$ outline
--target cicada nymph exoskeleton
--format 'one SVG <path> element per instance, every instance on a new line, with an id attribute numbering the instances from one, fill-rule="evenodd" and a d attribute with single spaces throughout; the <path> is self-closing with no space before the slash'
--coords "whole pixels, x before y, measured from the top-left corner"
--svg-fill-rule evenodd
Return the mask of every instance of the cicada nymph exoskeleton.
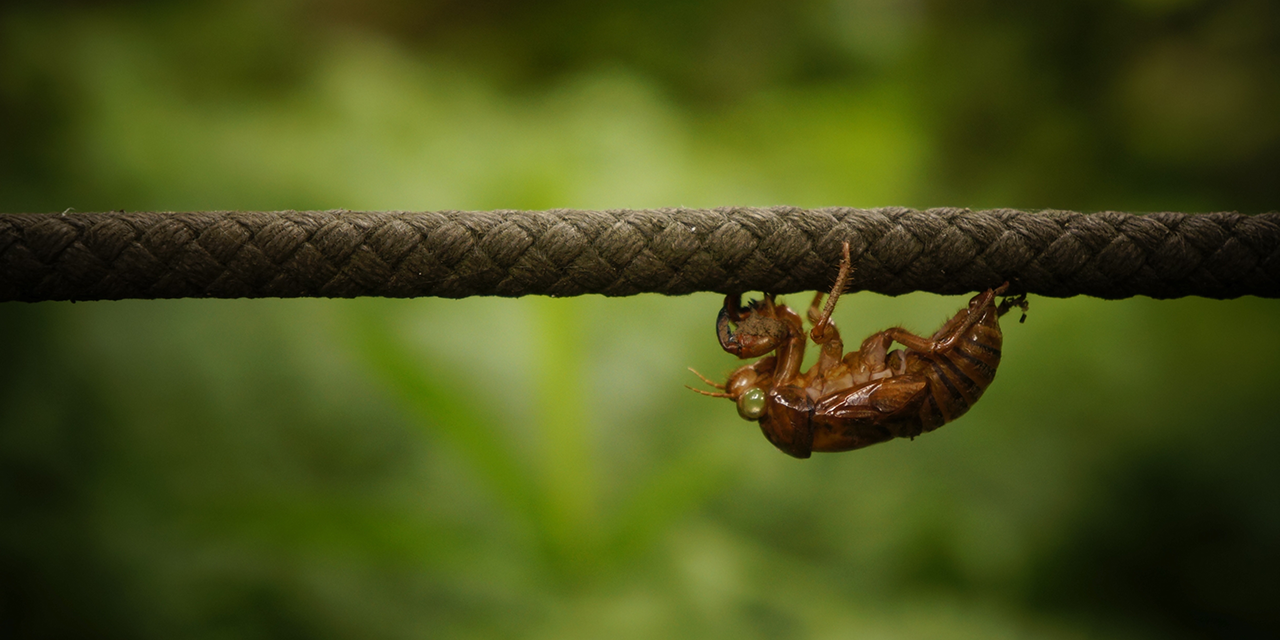
<path id="1" fill-rule="evenodd" d="M 994 378 L 1001 359 L 1003 337 L 998 319 L 1013 307 L 1027 309 L 1026 295 L 994 301 L 1008 290 L 1009 283 L 979 293 L 929 338 L 895 327 L 878 332 L 865 339 L 858 350 L 844 353 L 842 340 L 830 316 L 848 280 L 852 264 L 846 242 L 838 276 L 824 307 L 822 291 L 816 294 L 806 313 L 812 327 L 806 334 L 800 316 L 770 295 L 741 307 L 741 295 L 728 295 L 717 319 L 717 336 L 724 350 L 741 358 L 765 357 L 732 371 L 726 384 L 720 385 L 694 372 L 718 392 L 695 390 L 705 395 L 733 399 L 742 418 L 759 422 L 764 435 L 782 451 L 799 458 L 808 458 L 813 451 L 837 452 L 861 448 L 897 437 L 911 438 L 935 429 L 965 413 L 980 398 Z M 806 373 L 800 371 L 807 340 L 812 339 L 820 348 L 819 360 Z M 890 350 L 895 342 L 903 348 Z"/>

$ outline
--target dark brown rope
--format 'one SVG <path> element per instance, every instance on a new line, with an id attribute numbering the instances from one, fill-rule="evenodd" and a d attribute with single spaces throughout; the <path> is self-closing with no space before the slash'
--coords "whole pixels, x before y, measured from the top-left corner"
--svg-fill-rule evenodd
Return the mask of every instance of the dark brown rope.
<path id="1" fill-rule="evenodd" d="M 777 207 L 592 211 L 372 212 L 336 211 L 22 214 L 0 215 L 0 301 L 21 301 L 201 297 L 511 296 L 596 294 L 626 296 L 645 292 L 678 295 L 700 291 L 785 293 L 830 287 L 844 240 L 850 242 L 855 263 L 850 288 L 894 295 L 918 290 L 946 294 L 966 293 L 1011 281 L 1012 291 L 1059 297 L 1086 295 L 1112 299 L 1134 296 L 1231 298 L 1248 295 L 1280 298 L 1280 213 L 1151 214 L 991 211 Z"/>

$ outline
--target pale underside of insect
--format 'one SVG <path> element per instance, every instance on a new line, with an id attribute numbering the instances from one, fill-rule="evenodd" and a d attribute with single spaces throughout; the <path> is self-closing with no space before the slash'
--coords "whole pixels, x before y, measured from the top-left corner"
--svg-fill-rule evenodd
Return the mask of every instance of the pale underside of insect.
<path id="1" fill-rule="evenodd" d="M 769 295 L 742 308 L 740 295 L 727 296 L 716 324 L 721 347 L 740 358 L 766 357 L 732 371 L 725 386 L 693 372 L 719 392 L 693 390 L 705 395 L 733 399 L 742 418 L 758 422 L 766 438 L 783 452 L 798 458 L 808 458 L 813 451 L 834 452 L 857 449 L 899 437 L 911 438 L 935 429 L 967 412 L 992 382 L 1001 359 L 1002 335 L 998 319 L 1014 306 L 1027 310 L 1025 294 L 996 304 L 994 299 L 1007 291 L 1008 283 L 978 294 L 929 338 L 895 327 L 870 335 L 857 350 L 844 354 L 842 340 L 830 316 L 852 270 L 847 242 L 839 274 L 824 307 L 822 291 L 816 294 L 806 313 L 813 328 L 806 334 L 798 314 Z M 819 360 L 806 373 L 800 371 L 808 338 L 820 347 Z M 888 349 L 896 342 L 903 349 Z"/>

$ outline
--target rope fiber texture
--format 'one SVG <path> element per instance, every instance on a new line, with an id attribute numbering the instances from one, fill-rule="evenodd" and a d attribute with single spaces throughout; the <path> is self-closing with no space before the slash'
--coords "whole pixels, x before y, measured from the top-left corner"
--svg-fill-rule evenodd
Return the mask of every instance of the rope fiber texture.
<path id="1" fill-rule="evenodd" d="M 1280 213 L 1146 214 L 995 210 L 878 208 L 716 208 L 712 209 L 386 212 L 334 211 L 20 214 L 0 215 L 0 301 L 89 300 L 197 297 L 439 297 L 603 294 L 622 297 L 645 292 L 678 295 L 701 291 L 790 293 L 831 287 L 844 240 L 849 242 L 855 266 L 849 288 L 895 295 L 917 290 L 957 295 L 1012 282 L 1011 292 L 1057 297 L 1084 295 L 1113 299 L 1135 296 L 1232 298 L 1247 295 L 1280 298 Z"/>

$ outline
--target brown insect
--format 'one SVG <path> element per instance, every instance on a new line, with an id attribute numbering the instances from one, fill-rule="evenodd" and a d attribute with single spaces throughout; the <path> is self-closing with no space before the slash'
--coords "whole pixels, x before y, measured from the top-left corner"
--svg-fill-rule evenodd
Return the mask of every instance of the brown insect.
<path id="1" fill-rule="evenodd" d="M 1008 283 L 980 293 L 928 339 L 897 327 L 878 332 L 864 340 L 859 350 L 844 354 L 842 341 L 830 316 L 852 270 L 848 243 L 844 245 L 839 274 L 824 307 L 822 291 L 816 294 L 806 313 L 813 327 L 808 335 L 821 348 L 818 362 L 806 373 L 799 372 L 807 343 L 800 316 L 769 294 L 741 308 L 741 295 L 728 295 L 717 321 L 717 334 L 722 348 L 742 359 L 773 354 L 735 370 L 722 386 L 693 371 L 700 379 L 721 391 L 711 392 L 690 388 L 704 395 L 734 399 L 742 419 L 759 422 L 765 437 L 783 452 L 798 458 L 808 458 L 813 451 L 836 452 L 861 448 L 897 437 L 915 438 L 963 415 L 980 397 L 993 380 L 1001 358 L 1002 336 L 998 318 L 1016 306 L 1027 312 L 1025 295 L 993 302 L 1010 287 Z M 894 341 L 906 348 L 888 351 Z"/>

